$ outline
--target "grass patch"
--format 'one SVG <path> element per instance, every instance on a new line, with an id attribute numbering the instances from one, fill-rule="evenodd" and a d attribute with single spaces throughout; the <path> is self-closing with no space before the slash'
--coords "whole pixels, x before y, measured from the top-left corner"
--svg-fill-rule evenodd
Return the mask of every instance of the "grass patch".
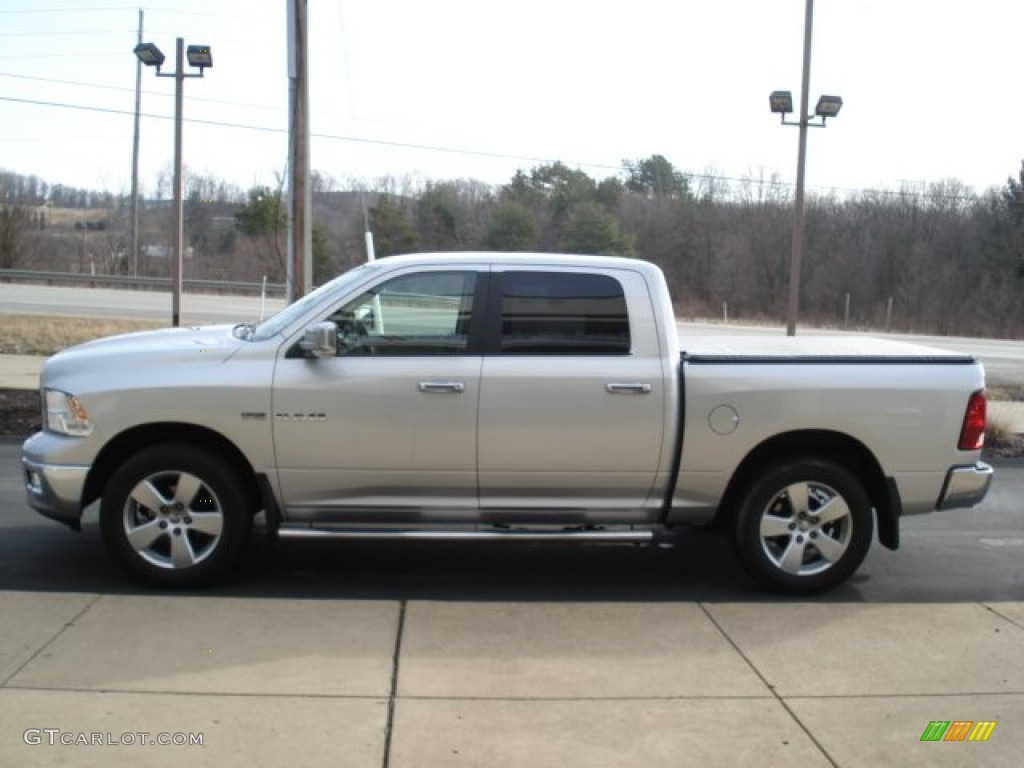
<path id="1" fill-rule="evenodd" d="M 1014 436 L 1011 430 L 1008 422 L 1001 418 L 988 414 L 986 421 L 985 438 L 985 444 L 988 446 L 999 446 L 1008 444 Z"/>
<path id="2" fill-rule="evenodd" d="M 994 385 L 986 387 L 986 395 L 987 399 L 995 401 L 1020 402 L 1024 400 L 1024 386 L 1016 385 Z"/>
<path id="3" fill-rule="evenodd" d="M 993 417 L 990 412 L 987 421 L 985 435 L 985 445 L 982 456 L 987 459 L 1019 459 L 1024 457 L 1024 435 L 1014 434 L 1007 422 L 998 417 Z"/>
<path id="4" fill-rule="evenodd" d="M 97 318 L 84 318 L 57 316 L 0 314 L 0 354 L 39 355 L 48 356 L 68 347 L 99 338 L 128 332 L 166 327 L 166 323 L 157 321 Z"/>

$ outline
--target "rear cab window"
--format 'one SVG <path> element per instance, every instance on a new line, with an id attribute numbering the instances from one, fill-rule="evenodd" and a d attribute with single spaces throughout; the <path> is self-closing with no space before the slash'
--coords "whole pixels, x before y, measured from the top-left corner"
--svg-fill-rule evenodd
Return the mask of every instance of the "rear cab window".
<path id="1" fill-rule="evenodd" d="M 507 356 L 517 355 L 548 356 L 629 355 L 631 350 L 630 326 L 624 290 L 619 281 L 609 275 L 589 273 L 534 271 L 507 271 L 501 275 L 499 354 Z"/>

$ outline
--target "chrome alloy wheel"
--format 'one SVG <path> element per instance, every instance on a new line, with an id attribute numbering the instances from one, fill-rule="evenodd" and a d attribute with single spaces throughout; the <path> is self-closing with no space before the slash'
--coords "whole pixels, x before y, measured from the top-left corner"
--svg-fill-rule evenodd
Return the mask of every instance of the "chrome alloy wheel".
<path id="1" fill-rule="evenodd" d="M 795 482 L 784 487 L 767 503 L 761 514 L 759 528 L 761 546 L 766 557 L 781 571 L 797 576 L 807 576 L 822 573 L 841 560 L 850 545 L 853 529 L 853 517 L 848 503 L 838 491 L 821 482 Z"/>
<path id="2" fill-rule="evenodd" d="M 138 556 L 152 565 L 165 569 L 187 569 L 200 563 L 217 550 L 224 528 L 224 514 L 221 502 L 201 478 L 187 472 L 167 470 L 148 475 L 134 486 L 125 500 L 122 518 L 125 537 Z"/>

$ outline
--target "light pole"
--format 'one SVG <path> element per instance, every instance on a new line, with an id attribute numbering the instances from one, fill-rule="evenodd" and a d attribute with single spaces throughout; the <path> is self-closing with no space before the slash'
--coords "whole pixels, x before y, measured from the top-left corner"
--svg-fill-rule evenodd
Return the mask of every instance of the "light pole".
<path id="1" fill-rule="evenodd" d="M 183 37 L 176 40 L 176 72 L 164 73 L 159 70 L 166 58 L 157 46 L 151 43 L 139 43 L 133 50 L 139 61 L 148 66 L 155 66 L 157 77 L 175 77 L 175 127 L 174 150 L 174 212 L 175 220 L 174 253 L 172 265 L 172 324 L 176 327 L 180 325 L 180 308 L 182 288 L 183 262 L 183 194 L 182 163 L 182 128 L 183 82 L 186 77 L 203 77 L 205 68 L 213 66 L 210 47 L 205 45 L 190 45 L 185 52 Z M 198 74 L 184 72 L 184 60 L 186 56 L 190 66 L 199 68 Z"/>
<path id="2" fill-rule="evenodd" d="M 138 234 L 138 175 L 139 153 L 141 98 L 141 61 L 137 59 L 136 66 L 135 109 L 134 120 L 131 189 L 131 241 L 130 245 L 132 256 L 132 277 L 138 277 L 138 253 L 139 249 Z M 144 13 L 140 7 L 139 12 L 138 45 L 142 43 Z"/>
<path id="3" fill-rule="evenodd" d="M 805 176 L 807 133 L 808 127 L 824 127 L 827 118 L 836 117 L 843 104 L 841 97 L 824 95 L 820 97 L 813 115 L 808 115 L 812 31 L 813 23 L 813 0 L 806 0 L 800 117 L 798 122 L 786 121 L 786 115 L 793 112 L 792 94 L 788 91 L 773 91 L 770 96 L 770 105 L 772 113 L 780 114 L 782 124 L 799 126 L 798 156 L 795 207 L 789 282 L 789 293 L 787 309 L 787 335 L 795 336 L 799 302 L 801 266 L 805 241 L 804 213 L 805 209 Z M 816 117 L 821 118 L 820 124 L 809 122 Z"/>

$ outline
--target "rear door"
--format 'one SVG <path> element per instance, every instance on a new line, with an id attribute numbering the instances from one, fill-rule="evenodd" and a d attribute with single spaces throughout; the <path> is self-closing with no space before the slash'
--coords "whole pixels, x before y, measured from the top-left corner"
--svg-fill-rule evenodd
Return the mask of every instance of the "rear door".
<path id="1" fill-rule="evenodd" d="M 542 523 L 557 516 L 558 523 L 573 517 L 573 510 L 581 521 L 651 519 L 658 504 L 650 498 L 661 458 L 666 402 L 663 368 L 648 291 L 641 275 L 628 270 L 589 271 L 576 268 L 496 267 L 492 277 L 488 346 L 481 377 L 479 429 L 479 473 L 481 508 L 488 519 Z"/>

